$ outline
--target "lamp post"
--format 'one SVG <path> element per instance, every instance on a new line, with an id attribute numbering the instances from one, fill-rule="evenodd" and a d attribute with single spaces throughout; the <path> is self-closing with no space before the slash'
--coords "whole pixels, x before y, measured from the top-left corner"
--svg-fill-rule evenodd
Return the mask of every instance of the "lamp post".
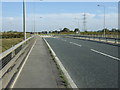
<path id="1" fill-rule="evenodd" d="M 35 14 L 34 16 L 34 36 L 35 34 Z"/>
<path id="2" fill-rule="evenodd" d="M 44 17 L 39 17 L 41 19 Z"/>
<path id="3" fill-rule="evenodd" d="M 77 22 L 77 26 L 79 30 L 80 27 L 80 23 L 79 18 L 74 18 Z M 79 32 L 78 32 L 79 34 L 81 33 Z"/>
<path id="4" fill-rule="evenodd" d="M 76 20 L 78 29 L 79 29 L 79 24 L 80 24 L 79 20 L 80 19 L 75 17 L 74 19 Z"/>
<path id="5" fill-rule="evenodd" d="M 35 36 L 36 28 L 36 15 L 35 17 L 36 9 L 36 5 L 34 3 L 34 32 L 33 30 Z M 39 0 L 42 1 L 44 0 Z M 41 16 L 40 18 L 42 18 Z"/>
<path id="6" fill-rule="evenodd" d="M 10 31 L 13 31 L 13 19 L 15 18 L 11 17 L 10 18 L 10 22 L 11 26 L 10 24 L 11 28 L 10 26 Z"/>
<path id="7" fill-rule="evenodd" d="M 23 0 L 23 28 L 24 36 L 24 40 L 26 40 L 26 9 L 25 0 Z"/>
<path id="8" fill-rule="evenodd" d="M 106 26 L 105 28 L 105 21 L 106 23 L 105 18 L 105 6 L 103 5 L 98 5 L 96 6 L 100 6 L 104 8 L 104 26 L 103 24 L 104 30 L 104 38 L 106 35 L 105 30 Z"/>

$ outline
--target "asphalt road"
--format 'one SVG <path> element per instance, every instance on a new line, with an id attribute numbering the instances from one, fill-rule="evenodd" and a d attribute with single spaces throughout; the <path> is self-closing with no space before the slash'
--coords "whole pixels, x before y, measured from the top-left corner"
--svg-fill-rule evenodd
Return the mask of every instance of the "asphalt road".
<path id="1" fill-rule="evenodd" d="M 111 45 L 102 43 L 95 42 L 83 40 L 74 39 L 66 38 L 46 38 L 46 39 L 55 52 L 58 57 L 59 58 L 73 80 L 79 88 L 117 88 L 118 86 L 118 63 L 120 60 L 118 57 L 118 47 L 116 46 Z"/>

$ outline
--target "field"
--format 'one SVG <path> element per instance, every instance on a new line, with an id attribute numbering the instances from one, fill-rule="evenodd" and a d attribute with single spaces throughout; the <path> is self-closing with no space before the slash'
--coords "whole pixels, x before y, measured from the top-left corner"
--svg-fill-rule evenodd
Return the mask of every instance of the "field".
<path id="1" fill-rule="evenodd" d="M 22 38 L 9 38 L 5 39 L 0 39 L 0 52 L 3 52 L 8 49 L 15 45 L 23 40 Z"/>
<path id="2" fill-rule="evenodd" d="M 13 46 L 17 44 L 23 40 L 24 34 L 21 32 L 14 32 L 16 33 L 12 32 L 7 32 L 3 33 L 0 33 L 0 38 L 1 36 L 0 41 L 0 53 L 1 53 L 7 50 Z M 30 33 L 27 33 L 27 38 L 30 37 Z"/>

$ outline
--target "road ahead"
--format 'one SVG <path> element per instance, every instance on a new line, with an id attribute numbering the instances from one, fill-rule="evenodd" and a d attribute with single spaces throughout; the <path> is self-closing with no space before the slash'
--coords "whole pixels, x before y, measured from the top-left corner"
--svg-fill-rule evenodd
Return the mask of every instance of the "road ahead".
<path id="1" fill-rule="evenodd" d="M 88 41 L 75 39 L 65 38 L 46 38 L 46 39 L 55 52 L 58 57 L 59 58 L 73 80 L 79 88 L 117 88 L 118 86 L 118 63 L 120 59 L 118 57 L 118 47 L 116 46 L 100 43 Z"/>

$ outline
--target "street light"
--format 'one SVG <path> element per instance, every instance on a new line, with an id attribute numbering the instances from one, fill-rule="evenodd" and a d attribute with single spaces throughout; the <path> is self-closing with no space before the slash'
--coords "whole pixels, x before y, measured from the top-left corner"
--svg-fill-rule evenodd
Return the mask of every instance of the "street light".
<path id="1" fill-rule="evenodd" d="M 80 24 L 79 18 L 75 18 L 77 17 L 73 18 L 77 21 L 77 24 L 79 26 L 77 26 L 79 30 Z M 80 35 L 80 32 L 79 33 Z"/>
<path id="2" fill-rule="evenodd" d="M 34 3 L 34 34 L 35 36 L 36 28 L 36 15 L 35 17 L 36 10 L 36 6 L 35 8 L 36 5 Z M 44 0 L 39 0 L 42 1 Z M 41 16 L 40 18 L 42 18 Z"/>
<path id="3" fill-rule="evenodd" d="M 41 19 L 44 17 L 39 17 Z"/>
<path id="4" fill-rule="evenodd" d="M 24 40 L 26 40 L 26 11 L 25 0 L 23 0 L 23 28 L 24 36 Z"/>
<path id="5" fill-rule="evenodd" d="M 10 31 L 13 31 L 13 19 L 15 18 L 11 17 L 10 18 L 10 22 L 11 26 Z"/>
<path id="6" fill-rule="evenodd" d="M 79 30 L 79 23 L 80 25 L 79 18 L 75 18 L 77 17 L 73 18 L 77 21 L 77 26 Z"/>
<path id="7" fill-rule="evenodd" d="M 106 36 L 105 33 L 105 6 L 103 5 L 98 5 L 96 6 L 100 6 L 104 8 L 104 38 Z"/>

